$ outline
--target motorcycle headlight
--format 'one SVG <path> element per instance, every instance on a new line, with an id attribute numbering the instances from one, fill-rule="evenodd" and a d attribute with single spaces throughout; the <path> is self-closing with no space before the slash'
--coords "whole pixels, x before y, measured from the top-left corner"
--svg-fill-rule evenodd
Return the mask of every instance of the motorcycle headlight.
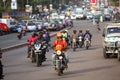
<path id="1" fill-rule="evenodd" d="M 56 53 L 57 55 L 61 55 L 62 53 L 59 49 Z"/>

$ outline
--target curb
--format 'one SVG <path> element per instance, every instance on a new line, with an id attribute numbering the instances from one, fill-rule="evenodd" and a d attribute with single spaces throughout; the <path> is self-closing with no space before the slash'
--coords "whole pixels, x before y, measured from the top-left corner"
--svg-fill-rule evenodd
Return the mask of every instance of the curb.
<path id="1" fill-rule="evenodd" d="M 4 48 L 2 48 L 2 52 L 10 51 L 11 50 L 19 48 L 26 46 L 27 46 L 27 42 L 23 43 L 14 45 Z M 61 32 L 65 30 L 65 29 L 69 29 L 68 30 L 72 28 L 73 27 L 70 27 L 66 28 L 62 30 L 58 31 L 59 32 Z M 55 33 L 50 36 L 53 37 L 55 36 L 57 32 Z"/>

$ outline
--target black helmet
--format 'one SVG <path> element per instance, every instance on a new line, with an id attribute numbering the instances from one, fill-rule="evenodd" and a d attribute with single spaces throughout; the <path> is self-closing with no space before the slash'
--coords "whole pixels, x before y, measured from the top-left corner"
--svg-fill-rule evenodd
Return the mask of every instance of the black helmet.
<path id="1" fill-rule="evenodd" d="M 82 30 L 79 30 L 79 32 L 82 32 Z"/>
<path id="2" fill-rule="evenodd" d="M 73 29 L 73 33 L 76 33 L 78 31 L 74 30 Z"/>
<path id="3" fill-rule="evenodd" d="M 86 33 L 89 33 L 89 29 L 88 30 L 87 28 Z"/>
<path id="4" fill-rule="evenodd" d="M 36 36 L 38 34 L 36 32 L 32 32 L 31 34 L 32 36 Z"/>

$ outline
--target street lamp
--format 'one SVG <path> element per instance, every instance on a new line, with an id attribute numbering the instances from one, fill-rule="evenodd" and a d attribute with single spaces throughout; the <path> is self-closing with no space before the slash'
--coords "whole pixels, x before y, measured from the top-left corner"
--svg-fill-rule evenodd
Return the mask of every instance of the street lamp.
<path id="1" fill-rule="evenodd" d="M 5 9 L 5 4 L 6 0 L 3 0 L 4 6 Z"/>

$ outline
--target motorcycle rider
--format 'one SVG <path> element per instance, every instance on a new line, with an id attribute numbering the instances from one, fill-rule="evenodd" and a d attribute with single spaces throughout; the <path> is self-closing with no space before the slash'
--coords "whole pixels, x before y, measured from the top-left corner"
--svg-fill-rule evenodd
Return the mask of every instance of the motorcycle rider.
<path id="1" fill-rule="evenodd" d="M 87 38 L 89 38 L 90 42 L 90 46 L 91 44 L 92 35 L 89 31 L 89 29 L 85 31 L 87 32 L 84 34 L 84 40 Z"/>
<path id="2" fill-rule="evenodd" d="M 49 43 L 51 40 L 50 34 L 49 34 L 48 30 L 44 29 L 43 32 L 42 36 L 44 41 L 46 41 L 46 43 L 47 43 L 50 48 L 51 46 Z"/>
<path id="3" fill-rule="evenodd" d="M 43 58 L 41 58 L 45 61 L 47 59 L 45 55 L 46 53 L 46 49 L 47 49 L 46 40 L 45 42 L 42 38 L 42 34 L 39 33 L 37 38 L 34 42 L 35 45 L 37 43 L 42 44 L 43 42 L 44 41 L 44 44 L 41 46 L 44 46 L 46 45 L 46 47 L 45 49 L 42 50 L 43 54 Z"/>
<path id="4" fill-rule="evenodd" d="M 58 32 L 60 33 L 57 33 L 56 37 L 58 38 L 54 41 L 53 45 L 54 49 L 57 45 L 60 45 L 62 47 L 62 51 L 65 51 L 66 51 L 67 46 L 67 42 L 62 38 L 62 33 Z M 67 64 L 68 59 L 67 58 L 67 54 L 64 52 L 63 56 L 64 54 L 63 58 L 64 57 L 65 60 L 64 61 L 66 69 L 68 67 Z M 55 53 L 52 55 L 53 63 L 56 67 L 55 63 L 56 55 Z"/>
<path id="5" fill-rule="evenodd" d="M 78 37 L 80 37 L 81 35 L 82 39 L 82 44 L 84 41 L 84 35 L 82 31 L 83 30 L 79 30 Z"/>
<path id="6" fill-rule="evenodd" d="M 68 34 L 68 30 L 64 30 L 62 33 L 62 37 L 65 41 L 66 39 L 67 44 L 69 44 L 68 36 L 69 38 Z"/>
<path id="7" fill-rule="evenodd" d="M 96 25 L 98 30 L 100 31 L 101 29 L 100 28 L 99 21 L 100 20 L 96 21 Z"/>
<path id="8" fill-rule="evenodd" d="M 26 33 L 26 29 L 27 31 L 26 26 L 22 26 L 22 32 L 25 37 Z"/>
<path id="9" fill-rule="evenodd" d="M 21 37 L 22 35 L 22 29 L 18 24 L 17 28 L 18 26 L 17 31 L 20 35 Z"/>
<path id="10" fill-rule="evenodd" d="M 73 33 L 71 37 L 71 40 L 75 39 L 76 40 L 76 47 L 78 45 L 78 35 L 76 30 L 73 30 Z M 71 41 L 72 42 L 72 41 Z M 72 44 L 72 43 L 71 44 Z"/>
<path id="11" fill-rule="evenodd" d="M 28 59 L 30 56 L 30 52 L 29 54 L 31 47 L 31 43 L 35 43 L 33 42 L 38 38 L 38 34 L 35 32 L 34 31 L 31 35 L 31 36 L 28 41 Z"/>

